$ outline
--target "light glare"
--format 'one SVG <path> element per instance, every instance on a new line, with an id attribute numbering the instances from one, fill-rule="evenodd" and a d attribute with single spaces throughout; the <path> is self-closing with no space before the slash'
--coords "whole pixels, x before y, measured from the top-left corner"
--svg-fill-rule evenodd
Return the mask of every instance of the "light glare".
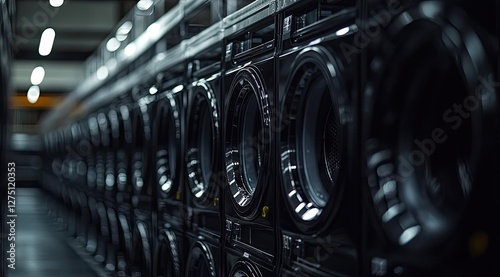
<path id="1" fill-rule="evenodd" d="M 45 76 L 45 71 L 43 67 L 42 66 L 38 66 L 34 68 L 31 75 L 31 82 L 33 86 L 37 86 L 41 84 Z"/>
<path id="2" fill-rule="evenodd" d="M 106 66 L 102 66 L 98 68 L 97 73 L 97 79 L 99 80 L 103 80 L 107 78 L 109 73 L 109 72 Z"/>
<path id="3" fill-rule="evenodd" d="M 39 98 L 40 94 L 40 90 L 38 86 L 31 86 L 28 91 L 27 94 L 27 98 L 30 103 L 33 104 L 37 102 Z"/>
<path id="4" fill-rule="evenodd" d="M 345 27 L 341 29 L 337 31 L 336 30 L 336 35 L 338 36 L 342 36 L 346 34 L 350 31 L 350 28 L 349 27 Z"/>
<path id="5" fill-rule="evenodd" d="M 149 90 L 149 93 L 152 95 L 156 94 L 158 92 L 158 88 L 157 90 L 156 86 L 152 86 Z"/>
<path id="6" fill-rule="evenodd" d="M 64 0 L 49 0 L 49 2 L 51 6 L 56 8 L 62 6 L 64 2 Z"/>
<path id="7" fill-rule="evenodd" d="M 121 44 L 119 40 L 117 38 L 113 37 L 114 38 L 109 39 L 106 45 L 106 49 L 110 52 L 114 52 L 115 51 L 119 48 Z"/>
<path id="8" fill-rule="evenodd" d="M 131 21 L 126 21 L 117 29 L 116 33 L 116 37 L 118 41 L 124 41 L 127 37 L 132 28 L 133 25 Z"/>
<path id="9" fill-rule="evenodd" d="M 127 45 L 124 50 L 124 54 L 128 57 L 129 57 L 135 54 L 136 50 L 136 47 L 134 43 L 130 43 L 132 44 Z"/>
<path id="10" fill-rule="evenodd" d="M 140 0 L 137 4 L 137 8 L 140 10 L 144 11 L 149 9 L 153 5 L 153 1 L 151 0 Z"/>
<path id="11" fill-rule="evenodd" d="M 39 54 L 42 56 L 46 56 L 50 54 L 51 53 L 55 37 L 55 33 L 54 29 L 50 28 L 46 28 L 48 29 L 45 29 L 41 36 L 39 48 Z"/>

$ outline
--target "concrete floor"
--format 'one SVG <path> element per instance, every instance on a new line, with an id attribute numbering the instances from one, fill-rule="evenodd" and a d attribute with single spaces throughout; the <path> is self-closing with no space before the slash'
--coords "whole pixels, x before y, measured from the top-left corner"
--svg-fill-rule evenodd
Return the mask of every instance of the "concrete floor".
<path id="1" fill-rule="evenodd" d="M 15 270 L 7 269 L 7 277 L 24 277 L 28 276 L 51 277 L 88 277 L 101 276 L 93 264 L 88 262 L 88 256 L 87 258 L 74 247 L 70 246 L 70 239 L 62 228 L 62 224 L 57 222 L 54 218 L 48 215 L 48 202 L 47 197 L 40 189 L 32 188 L 18 188 L 16 191 L 16 211 L 17 215 L 16 224 L 16 259 Z"/>

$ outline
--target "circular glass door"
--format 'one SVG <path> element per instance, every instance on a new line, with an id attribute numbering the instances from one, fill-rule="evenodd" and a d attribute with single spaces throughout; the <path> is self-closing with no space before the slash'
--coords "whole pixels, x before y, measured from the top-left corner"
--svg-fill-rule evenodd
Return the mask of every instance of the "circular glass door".
<path id="1" fill-rule="evenodd" d="M 343 194 L 345 182 L 342 178 L 342 168 L 345 172 L 346 131 L 349 108 L 346 104 L 346 89 L 340 80 L 338 67 L 333 59 L 324 48 L 315 47 L 303 50 L 295 60 L 282 103 L 282 122 L 283 130 L 280 134 L 280 160 L 283 192 L 290 212 L 298 227 L 306 231 L 318 224 L 320 228 L 326 226 L 325 221 L 320 220 L 325 210 L 329 210 L 325 216 L 334 217 Z"/>
<path id="2" fill-rule="evenodd" d="M 262 82 L 257 70 L 251 67 L 247 67 L 240 70 L 235 77 L 229 90 L 230 97 L 226 114 L 225 161 L 229 192 L 234 206 L 242 217 L 253 217 L 257 215 L 257 206 L 264 189 L 262 183 L 266 177 L 270 154 L 270 142 L 271 136 L 270 121 L 271 113 L 269 96 Z"/>
<path id="3" fill-rule="evenodd" d="M 415 20 L 410 21 L 404 16 L 398 17 L 388 29 L 381 47 L 383 54 L 374 58 L 371 65 L 371 77 L 366 90 L 367 95 L 365 121 L 365 158 L 369 190 L 371 194 L 375 213 L 382 228 L 393 244 L 412 249 L 427 249 L 440 243 L 451 236 L 468 204 L 475 187 L 476 172 L 481 161 L 488 116 L 494 100 L 494 89 L 486 84 L 493 74 L 488 60 L 489 56 L 484 44 L 467 22 L 465 15 L 443 3 L 427 2 L 405 12 Z"/>
<path id="4" fill-rule="evenodd" d="M 216 277 L 217 275 L 215 266 L 215 262 L 209 247 L 207 244 L 198 241 L 192 247 L 188 257 L 186 272 L 186 276 L 191 277 Z"/>
<path id="5" fill-rule="evenodd" d="M 199 81 L 192 87 L 192 96 L 188 118 L 186 163 L 187 175 L 191 193 L 199 203 L 206 206 L 211 205 L 212 199 L 217 193 L 217 185 L 211 176 L 215 170 L 217 147 L 219 135 L 219 116 L 217 106 L 217 99 L 210 85 L 204 81 Z"/>
<path id="6" fill-rule="evenodd" d="M 179 112 L 176 100 L 171 96 L 167 96 L 167 100 L 160 102 L 159 113 L 159 117 L 157 120 L 156 133 L 157 131 L 156 154 L 156 176 L 158 185 L 161 193 L 168 197 L 172 196 L 172 194 L 176 189 L 176 178 L 178 158 L 178 150 L 180 138 L 180 125 Z"/>

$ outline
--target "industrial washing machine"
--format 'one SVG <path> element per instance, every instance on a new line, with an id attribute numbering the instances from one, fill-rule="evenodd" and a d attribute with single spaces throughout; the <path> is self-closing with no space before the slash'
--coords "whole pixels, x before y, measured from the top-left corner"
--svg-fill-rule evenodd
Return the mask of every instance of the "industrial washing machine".
<path id="1" fill-rule="evenodd" d="M 89 232 L 88 240 L 86 246 L 86 250 L 93 254 L 97 262 L 102 263 L 105 261 L 106 251 L 106 244 L 105 239 L 101 231 L 107 227 L 105 213 L 102 212 L 104 181 L 104 163 L 103 150 L 97 112 L 93 112 L 87 119 L 87 125 L 90 144 L 90 150 L 87 156 L 87 189 L 86 193 L 87 197 L 88 205 L 91 217 L 91 225 Z"/>
<path id="2" fill-rule="evenodd" d="M 117 106 L 117 111 L 119 126 L 119 143 L 116 155 L 116 192 L 117 214 L 119 241 L 119 245 L 117 253 L 117 266 L 116 270 L 119 275 L 123 275 L 128 273 L 130 265 L 130 254 L 132 251 L 132 222 L 133 210 L 131 201 L 132 195 L 132 185 L 130 181 L 130 150 L 132 142 L 133 132 L 131 114 L 131 99 L 127 96 L 119 99 Z"/>
<path id="3" fill-rule="evenodd" d="M 275 276 L 277 272 L 277 244 L 276 219 L 277 215 L 275 175 L 274 168 L 274 134 L 271 125 L 274 119 L 276 83 L 275 78 L 276 34 L 275 1 L 256 1 L 227 16 L 224 20 L 224 42 L 225 48 L 223 70 L 223 92 L 225 100 L 224 121 L 224 163 L 227 179 L 224 190 L 225 229 L 224 242 L 225 272 L 238 276 L 243 272 L 240 266 L 246 266 L 259 272 L 258 276 Z"/>
<path id="4" fill-rule="evenodd" d="M 97 259 L 105 263 L 105 268 L 109 271 L 114 271 L 116 262 L 115 263 L 114 251 L 111 242 L 111 228 L 108 216 L 108 207 L 112 206 L 111 199 L 106 197 L 109 194 L 106 194 L 107 190 L 112 190 L 114 183 L 114 159 L 112 158 L 111 145 L 111 132 L 109 124 L 109 120 L 106 114 L 107 110 L 101 109 L 96 112 L 97 127 L 100 135 L 100 147 L 92 151 L 96 153 L 96 190 L 95 188 L 96 201 L 95 205 L 99 219 L 99 239 Z"/>
<path id="5" fill-rule="evenodd" d="M 186 48 L 186 75 L 187 81 L 185 119 L 184 174 L 186 189 L 186 238 L 189 243 L 189 252 L 186 258 L 186 276 L 223 276 L 222 262 L 222 239 L 223 213 L 221 200 L 222 184 L 225 176 L 222 165 L 223 156 L 222 139 L 222 124 L 223 96 L 221 92 L 221 77 L 222 37 L 220 17 L 221 11 L 218 1 L 208 1 L 194 8 L 190 9 L 190 13 L 185 15 L 186 24 L 188 30 Z"/>
<path id="6" fill-rule="evenodd" d="M 364 214 L 363 276 L 488 276 L 494 269 L 493 257 L 498 256 L 498 230 L 486 211 L 498 210 L 498 189 L 491 185 L 499 180 L 496 165 L 490 161 L 498 156 L 498 110 L 497 79 L 498 50 L 497 9 L 495 1 L 476 2 L 470 1 L 365 1 L 362 33 L 370 42 L 353 50 L 365 52 L 363 111 L 363 135 L 362 146 Z"/>
<path id="7" fill-rule="evenodd" d="M 184 262 L 183 257 L 185 240 L 184 235 L 184 191 L 182 171 L 182 139 L 181 127 L 182 98 L 184 89 L 180 89 L 183 83 L 184 64 L 183 63 L 167 72 L 158 74 L 157 81 L 158 85 L 152 89 L 158 89 L 155 105 L 156 110 L 153 133 L 153 156 L 155 160 L 155 192 L 157 204 L 157 230 L 154 257 L 154 276 L 181 276 L 184 269 Z"/>
<path id="8" fill-rule="evenodd" d="M 151 108 L 154 96 L 149 93 L 149 89 L 154 82 L 147 79 L 144 83 L 137 86 L 132 89 L 132 96 L 134 103 L 131 110 L 132 130 L 132 144 L 130 150 L 130 180 L 132 187 L 132 194 L 131 201 L 133 210 L 132 219 L 133 224 L 132 231 L 132 251 L 129 255 L 130 259 L 130 271 L 133 276 L 151 276 L 153 266 L 152 262 L 153 240 L 153 219 L 152 215 L 153 207 L 153 188 L 151 182 L 151 167 L 150 163 L 152 126 L 151 119 Z"/>
<path id="9" fill-rule="evenodd" d="M 277 139 L 277 174 L 279 178 L 279 226 L 281 233 L 281 276 L 358 276 L 358 247 L 361 233 L 359 188 L 356 153 L 357 145 L 357 118 L 359 87 L 359 55 L 347 55 L 343 50 L 345 45 L 352 45 L 358 29 L 356 22 L 358 11 L 355 1 L 282 1 L 278 7 L 281 34 L 280 39 L 281 47 L 278 60 L 279 102 L 279 123 L 276 127 Z"/>
<path id="10" fill-rule="evenodd" d="M 153 165 L 153 189 L 155 206 L 153 212 L 154 217 L 153 224 L 155 224 L 153 236 L 154 245 L 153 252 L 153 276 L 183 276 L 185 269 L 186 241 L 185 234 L 185 221 L 186 215 L 184 175 L 183 157 L 185 140 L 183 132 L 184 128 L 185 93 L 185 44 L 181 42 L 182 24 L 178 22 L 169 27 L 163 40 L 167 45 L 167 51 L 162 52 L 154 57 L 153 70 L 148 74 L 155 74 L 155 85 L 149 88 L 149 94 L 154 95 L 153 146 L 151 154 Z"/>

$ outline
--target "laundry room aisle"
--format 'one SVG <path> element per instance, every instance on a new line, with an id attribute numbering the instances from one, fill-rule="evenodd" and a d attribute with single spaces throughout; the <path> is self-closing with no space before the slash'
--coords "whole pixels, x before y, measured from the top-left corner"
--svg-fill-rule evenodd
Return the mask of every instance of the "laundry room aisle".
<path id="1" fill-rule="evenodd" d="M 7 270 L 7 277 L 24 277 L 28 276 L 51 277 L 89 277 L 98 276 L 81 256 L 78 255 L 68 242 L 68 237 L 62 229 L 61 223 L 56 223 L 55 220 L 48 215 L 47 201 L 47 197 L 40 189 L 34 188 L 17 188 L 16 193 L 16 211 L 17 215 L 16 222 L 16 259 L 15 270 L 11 269 Z"/>

